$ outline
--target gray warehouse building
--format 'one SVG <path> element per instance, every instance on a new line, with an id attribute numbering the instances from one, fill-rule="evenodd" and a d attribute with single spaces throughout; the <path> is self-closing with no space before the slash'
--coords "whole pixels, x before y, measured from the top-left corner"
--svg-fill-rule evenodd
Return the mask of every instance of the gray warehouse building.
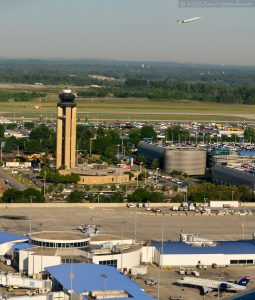
<path id="1" fill-rule="evenodd" d="M 143 155 L 151 162 L 155 159 L 159 159 L 160 165 L 164 172 L 169 173 L 173 171 L 180 171 L 185 173 L 188 175 L 204 175 L 206 167 L 206 151 L 201 149 L 193 148 L 182 148 L 174 147 L 176 148 L 169 147 L 162 145 L 145 142 L 141 141 L 143 142 L 139 142 L 138 149 L 138 154 Z"/>
<path id="2" fill-rule="evenodd" d="M 234 185 L 246 185 L 250 186 L 254 191 L 255 189 L 255 172 L 248 169 L 246 170 L 240 168 L 226 165 L 217 164 L 212 167 L 212 176 L 213 182 L 217 184 Z"/>

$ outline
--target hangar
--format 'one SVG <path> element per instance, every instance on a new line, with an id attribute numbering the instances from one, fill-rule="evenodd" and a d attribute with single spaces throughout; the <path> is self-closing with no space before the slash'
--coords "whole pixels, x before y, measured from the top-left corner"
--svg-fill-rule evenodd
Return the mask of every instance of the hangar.
<path id="1" fill-rule="evenodd" d="M 162 243 L 156 242 L 152 242 L 152 246 L 155 246 L 154 261 L 163 267 L 174 266 L 196 266 L 200 265 L 209 266 L 215 265 L 216 266 L 243 265 L 255 265 L 255 240 L 223 241 L 211 241 L 197 237 L 199 236 L 188 235 L 192 239 L 185 239 L 186 234 L 181 234 L 181 241 L 169 241 Z"/>

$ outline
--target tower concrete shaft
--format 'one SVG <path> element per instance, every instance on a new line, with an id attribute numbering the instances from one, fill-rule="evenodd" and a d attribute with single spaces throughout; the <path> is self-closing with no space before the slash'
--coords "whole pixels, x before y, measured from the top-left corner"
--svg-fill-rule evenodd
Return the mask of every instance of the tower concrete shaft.
<path id="1" fill-rule="evenodd" d="M 75 167 L 76 157 L 76 118 L 77 110 L 75 102 L 74 104 L 75 99 L 75 95 L 69 90 L 64 90 L 59 96 L 60 101 L 57 105 L 57 143 L 56 164 L 56 168 L 65 167 L 65 169 L 70 169 Z"/>

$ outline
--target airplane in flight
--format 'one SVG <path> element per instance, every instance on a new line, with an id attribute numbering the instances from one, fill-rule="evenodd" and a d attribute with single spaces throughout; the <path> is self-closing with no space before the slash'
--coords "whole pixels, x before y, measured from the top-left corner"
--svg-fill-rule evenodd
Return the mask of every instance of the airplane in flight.
<path id="1" fill-rule="evenodd" d="M 241 291 L 246 289 L 246 287 L 250 280 L 250 277 L 246 276 L 235 283 L 226 281 L 214 280 L 207 279 L 201 278 L 189 277 L 185 277 L 176 281 L 180 285 L 188 285 L 201 288 L 204 294 L 208 293 L 214 290 L 217 290 L 221 292 L 232 291 Z"/>
<path id="2" fill-rule="evenodd" d="M 199 20 L 202 18 L 200 17 L 193 17 L 195 18 L 185 19 L 177 19 L 177 23 L 181 23 L 179 24 L 184 23 L 188 23 Z"/>

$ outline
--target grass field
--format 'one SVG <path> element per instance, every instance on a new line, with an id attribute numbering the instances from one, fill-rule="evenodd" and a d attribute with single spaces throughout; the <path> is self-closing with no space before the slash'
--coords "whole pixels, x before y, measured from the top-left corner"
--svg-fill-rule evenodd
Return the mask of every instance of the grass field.
<path id="1" fill-rule="evenodd" d="M 76 100 L 78 108 L 78 117 L 82 119 L 86 118 L 90 120 L 143 120 L 147 121 L 162 120 L 221 121 L 255 121 L 255 106 L 249 105 L 229 104 L 209 103 L 185 101 L 171 101 L 159 100 L 137 99 L 118 99 L 114 98 L 88 99 L 78 99 Z M 54 93 L 53 90 L 61 90 L 62 87 L 50 87 L 46 90 L 50 93 L 45 99 L 40 99 L 30 102 L 2 102 L 0 108 L 0 115 L 9 118 L 38 118 L 41 116 L 51 118 L 56 118 L 56 106 L 58 99 L 57 93 Z M 38 90 L 39 88 L 31 86 L 15 85 L 16 90 Z M 12 88 L 12 84 L 7 86 L 0 85 L 0 89 Z M 39 106 L 38 110 L 34 106 Z"/>

